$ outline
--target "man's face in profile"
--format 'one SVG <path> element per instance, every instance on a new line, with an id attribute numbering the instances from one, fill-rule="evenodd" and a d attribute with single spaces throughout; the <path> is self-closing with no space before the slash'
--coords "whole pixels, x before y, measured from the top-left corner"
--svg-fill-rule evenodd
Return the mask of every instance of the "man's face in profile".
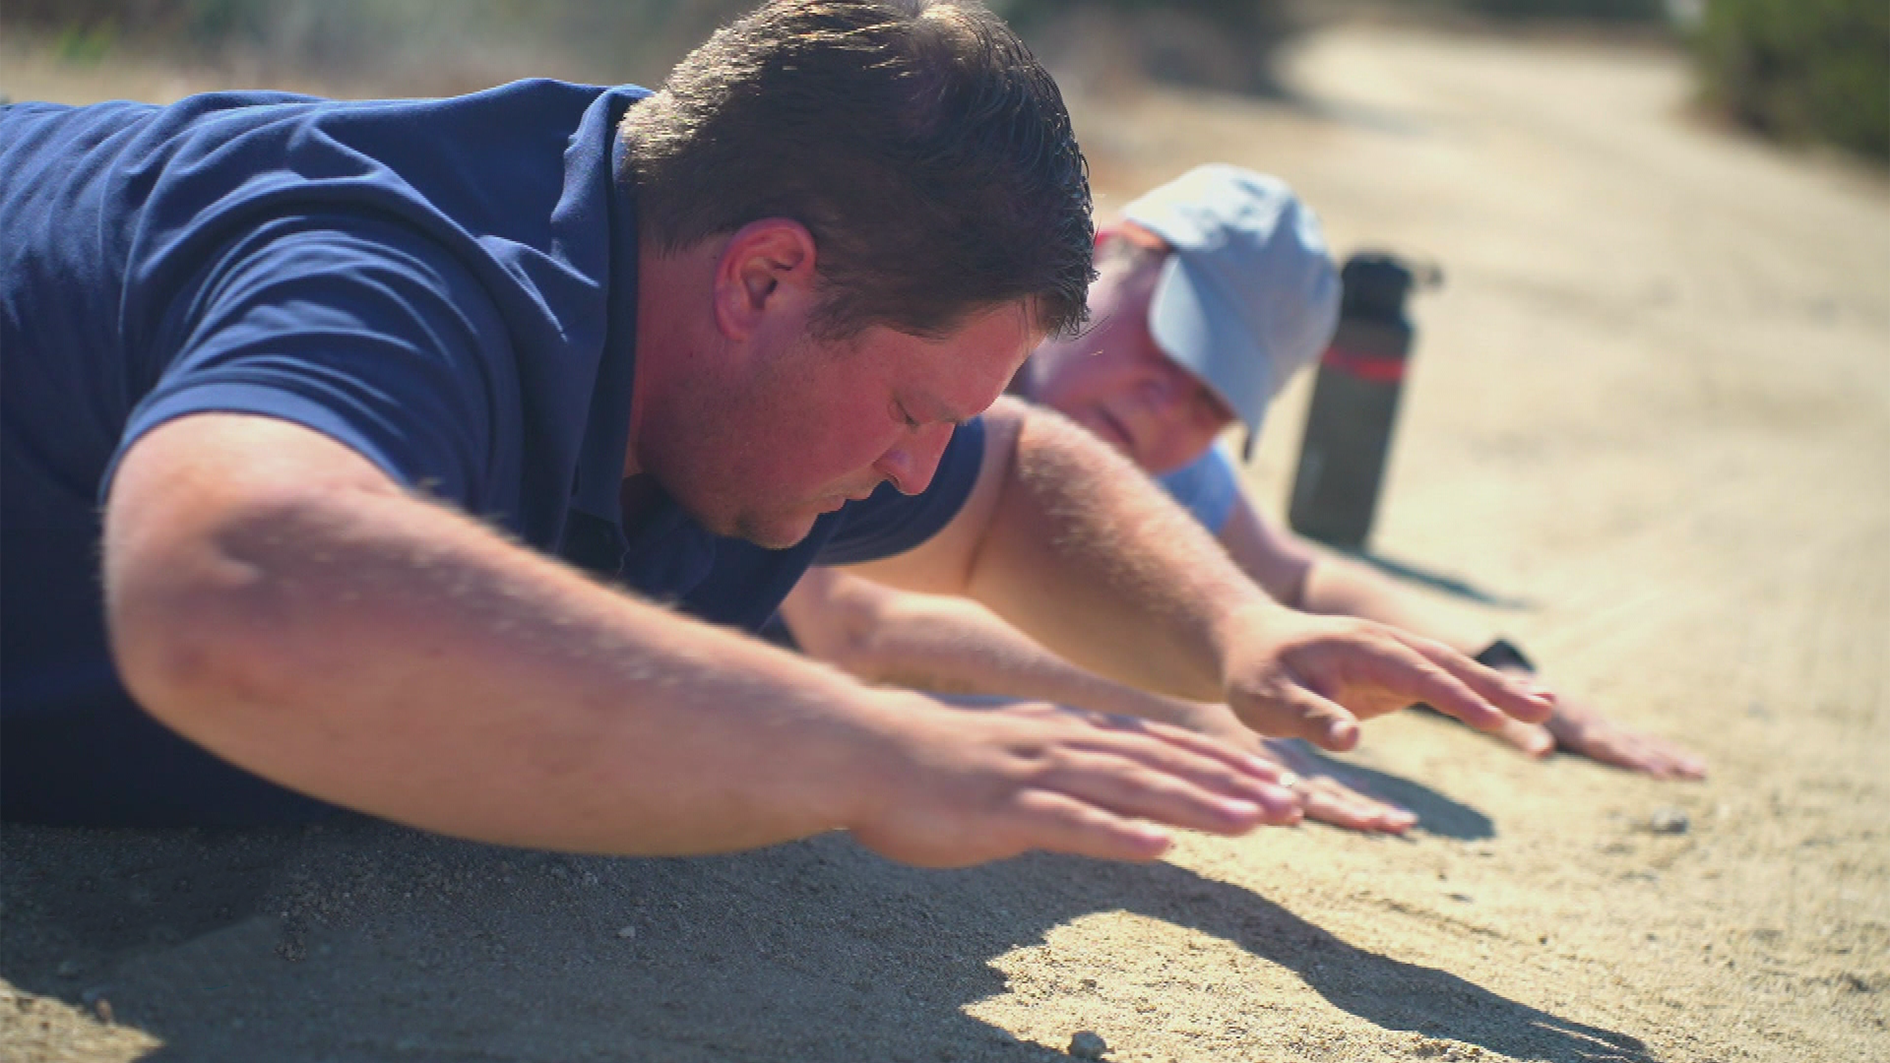
<path id="1" fill-rule="evenodd" d="M 875 326 L 845 342 L 825 343 L 800 334 L 781 342 L 779 351 L 758 361 L 754 372 L 696 400 L 703 405 L 690 419 L 692 436 L 664 453 L 665 487 L 705 528 L 780 549 L 803 540 L 819 516 L 872 493 L 883 482 L 912 495 L 928 487 L 955 426 L 988 408 L 1041 337 L 1023 304 L 1008 304 L 976 314 L 943 339 L 929 339 Z"/>

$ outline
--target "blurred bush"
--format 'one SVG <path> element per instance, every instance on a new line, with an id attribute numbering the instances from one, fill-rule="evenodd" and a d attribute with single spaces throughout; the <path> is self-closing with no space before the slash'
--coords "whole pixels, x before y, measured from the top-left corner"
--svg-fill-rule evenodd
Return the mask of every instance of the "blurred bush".
<path id="1" fill-rule="evenodd" d="M 1276 50 L 1307 22 L 1306 11 L 1319 5 L 1308 0 L 985 0 L 1061 78 L 1086 67 L 1113 66 L 1129 68 L 1115 71 L 1171 83 L 1238 93 L 1279 94 L 1272 63 Z"/>
<path id="2" fill-rule="evenodd" d="M 1658 22 L 1669 18 L 1668 0 L 1460 0 L 1460 6 L 1482 13 L 1499 16 Z"/>
<path id="3" fill-rule="evenodd" d="M 55 53 L 74 60 L 104 59 L 107 55 L 158 51 L 210 59 L 244 56 L 330 75 L 399 70 L 429 80 L 477 80 L 492 73 L 520 77 L 519 66 L 538 63 L 529 73 L 603 80 L 659 80 L 672 62 L 728 18 L 752 6 L 754 0 L 9 0 L 0 6 L 0 22 L 46 40 Z"/>
<path id="4" fill-rule="evenodd" d="M 450 92 L 530 73 L 599 81 L 656 82 L 681 54 L 756 0 L 3 0 L 0 21 L 9 30 L 25 29 L 65 59 L 94 62 L 125 52 L 165 51 L 215 59 L 238 55 L 330 75 L 399 73 L 401 85 Z M 1782 139 L 1828 141 L 1890 161 L 1890 0 L 1398 0 L 1397 9 L 1466 12 L 1502 19 L 1571 19 L 1652 25 L 1679 21 L 1690 28 L 1708 99 L 1742 123 Z M 1316 11 L 1361 6 L 1315 0 L 986 0 L 1047 57 L 1097 50 L 1103 63 L 1126 63 L 1155 78 L 1236 91 L 1273 92 L 1272 55 Z"/>
<path id="5" fill-rule="evenodd" d="M 1890 3 L 1885 0 L 1711 0 L 1696 38 L 1696 50 L 1708 98 L 1742 123 L 1780 139 L 1828 141 L 1881 161 L 1890 161 Z"/>

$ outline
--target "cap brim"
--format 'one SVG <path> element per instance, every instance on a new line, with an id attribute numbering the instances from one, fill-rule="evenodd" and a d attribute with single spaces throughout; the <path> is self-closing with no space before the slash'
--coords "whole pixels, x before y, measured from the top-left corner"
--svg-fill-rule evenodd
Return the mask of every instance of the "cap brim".
<path id="1" fill-rule="evenodd" d="M 1154 341 L 1170 358 L 1209 385 L 1253 434 L 1257 432 L 1277 383 L 1272 377 L 1272 353 L 1254 337 L 1245 320 L 1215 285 L 1189 268 L 1184 255 L 1171 254 L 1163 265 L 1149 307 L 1148 325 Z"/>

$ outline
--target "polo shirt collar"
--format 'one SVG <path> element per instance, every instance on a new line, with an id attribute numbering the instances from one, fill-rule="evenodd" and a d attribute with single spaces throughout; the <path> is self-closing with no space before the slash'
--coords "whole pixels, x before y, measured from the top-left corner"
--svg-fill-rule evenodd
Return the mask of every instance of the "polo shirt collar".
<path id="1" fill-rule="evenodd" d="M 602 169 L 588 179 L 604 182 L 610 241 L 609 264 L 605 290 L 607 327 L 574 477 L 570 508 L 607 521 L 621 532 L 618 498 L 627 447 L 636 355 L 638 232 L 634 185 L 618 182 L 626 147 L 616 132 L 624 112 L 647 92 L 617 90 L 608 94 L 586 114 L 566 160 L 570 168 Z"/>

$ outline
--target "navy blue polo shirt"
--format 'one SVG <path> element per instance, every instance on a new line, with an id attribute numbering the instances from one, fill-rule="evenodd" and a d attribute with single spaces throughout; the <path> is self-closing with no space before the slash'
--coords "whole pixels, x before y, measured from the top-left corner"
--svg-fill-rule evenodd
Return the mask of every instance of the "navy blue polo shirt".
<path id="1" fill-rule="evenodd" d="M 119 102 L 78 109 L 35 103 L 0 107 L 0 667 L 0 814 L 21 821 L 130 824 L 276 822 L 328 810 L 220 761 L 161 727 L 133 703 L 114 671 L 105 639 L 99 571 L 100 509 L 115 462 L 145 432 L 179 416 L 219 410 L 279 417 L 340 440 L 400 482 L 482 517 L 528 543 L 707 620 L 758 629 L 810 563 L 866 560 L 907 550 L 938 530 L 960 507 L 980 466 L 982 429 L 958 432 L 928 493 L 910 498 L 888 488 L 819 520 L 805 542 L 780 552 L 710 535 L 661 493 L 626 534 L 617 503 L 635 366 L 636 228 L 634 189 L 617 184 L 619 119 L 648 91 L 530 80 L 450 100 L 338 102 L 276 93 L 214 93 L 162 107 Z"/>

